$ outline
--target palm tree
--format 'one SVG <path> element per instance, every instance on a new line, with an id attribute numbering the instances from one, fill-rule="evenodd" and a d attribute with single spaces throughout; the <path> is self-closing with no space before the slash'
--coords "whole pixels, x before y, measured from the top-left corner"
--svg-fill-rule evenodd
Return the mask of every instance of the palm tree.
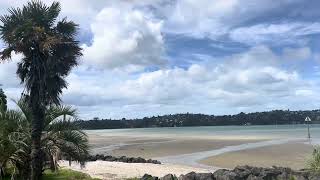
<path id="1" fill-rule="evenodd" d="M 49 168 L 54 171 L 57 169 L 57 160 L 61 159 L 61 157 L 70 158 L 83 164 L 88 156 L 88 139 L 85 133 L 80 128 L 77 123 L 76 110 L 66 106 L 50 106 L 45 112 L 45 117 L 44 130 L 41 139 L 41 149 L 44 166 L 48 165 Z M 0 166 L 2 174 L 4 174 L 5 165 L 10 165 L 14 170 L 12 176 L 17 177 L 28 177 L 30 172 L 30 153 L 31 149 L 30 145 L 31 141 L 31 133 L 32 111 L 27 102 L 23 99 L 22 99 L 16 103 L 20 110 L 9 110 L 0 114 L 0 123 L 4 125 L 0 129 L 0 149 L 2 153 L 0 155 Z M 42 172 L 45 169 L 41 169 Z"/>
<path id="2" fill-rule="evenodd" d="M 77 26 L 74 22 L 65 20 L 65 18 L 58 22 L 56 21 L 61 9 L 59 2 L 54 2 L 49 6 L 39 1 L 35 0 L 27 3 L 23 8 L 13 8 L 9 9 L 9 14 L 1 16 L 0 20 L 3 24 L 0 27 L 0 36 L 7 47 L 0 53 L 0 57 L 2 61 L 10 60 L 12 53 L 19 53 L 24 56 L 18 64 L 18 68 L 17 73 L 22 82 L 25 86 L 25 94 L 29 95 L 28 103 L 32 110 L 32 132 L 31 137 L 32 141 L 31 164 L 31 179 L 37 180 L 41 178 L 42 161 L 41 154 L 41 134 L 44 128 L 45 112 L 47 107 L 54 104 L 59 106 L 62 89 L 68 87 L 65 78 L 73 67 L 77 65 L 77 58 L 82 55 L 81 50 L 79 46 L 79 42 L 75 40 L 77 30 Z"/>

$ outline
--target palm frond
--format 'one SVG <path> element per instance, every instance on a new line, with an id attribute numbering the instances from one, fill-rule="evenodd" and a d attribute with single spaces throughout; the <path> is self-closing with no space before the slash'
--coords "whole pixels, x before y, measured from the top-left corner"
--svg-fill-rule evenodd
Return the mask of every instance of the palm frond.
<path id="1" fill-rule="evenodd" d="M 21 111 L 25 118 L 26 118 L 27 122 L 31 123 L 32 119 L 32 112 L 30 106 L 28 104 L 26 97 L 23 97 L 18 101 L 13 100 L 16 105 L 18 106 L 20 111 Z"/>
<path id="2" fill-rule="evenodd" d="M 64 17 L 61 22 L 60 20 L 57 24 L 56 28 L 57 32 L 61 33 L 65 38 L 71 38 L 76 35 L 77 31 L 77 27 L 79 26 L 72 21 L 67 21 L 66 17 L 65 19 Z"/>
<path id="3" fill-rule="evenodd" d="M 51 106 L 47 109 L 45 117 L 45 127 L 46 127 L 51 123 L 57 120 L 62 120 L 60 119 L 64 118 L 68 116 L 71 117 L 75 119 L 77 119 L 77 114 L 76 110 L 69 106 Z"/>
<path id="4" fill-rule="evenodd" d="M 10 60 L 11 58 L 11 54 L 14 50 L 14 48 L 10 46 L 8 47 L 3 49 L 0 53 L 0 63 L 1 61 Z"/>

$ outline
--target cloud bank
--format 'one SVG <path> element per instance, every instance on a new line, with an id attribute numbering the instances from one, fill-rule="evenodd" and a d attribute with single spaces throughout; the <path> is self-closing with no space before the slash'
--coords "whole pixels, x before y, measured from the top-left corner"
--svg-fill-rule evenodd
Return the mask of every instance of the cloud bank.
<path id="1" fill-rule="evenodd" d="M 306 2 L 302 0 L 284 0 L 276 1 L 262 0 L 258 2 L 254 0 L 201 0 L 197 1 L 187 0 L 139 0 L 128 1 L 124 0 L 114 1 L 61 0 L 62 7 L 61 18 L 65 16 L 80 24 L 78 38 L 82 45 L 84 55 L 81 59 L 81 65 L 68 76 L 69 88 L 63 92 L 64 103 L 77 107 L 82 118 L 90 118 L 97 116 L 108 118 L 131 118 L 163 114 L 188 112 L 214 114 L 234 114 L 242 111 L 247 112 L 277 109 L 315 109 L 319 107 L 319 72 L 320 23 L 319 2 L 314 0 Z M 16 75 L 16 64 L 22 55 L 14 55 L 12 62 L 0 64 L 0 83 L 10 98 L 17 98 L 24 89 Z M 21 6 L 27 2 L 23 0 L 19 1 L 5 0 L 0 2 L 0 14 L 7 14 L 7 8 Z M 0 41 L 0 48 L 6 46 Z M 51 1 L 44 1 L 49 4 Z"/>

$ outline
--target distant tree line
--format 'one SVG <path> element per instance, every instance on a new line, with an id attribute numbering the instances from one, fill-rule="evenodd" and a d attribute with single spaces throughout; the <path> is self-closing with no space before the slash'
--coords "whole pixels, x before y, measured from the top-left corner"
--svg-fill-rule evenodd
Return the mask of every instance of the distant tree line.
<path id="1" fill-rule="evenodd" d="M 312 119 L 312 123 L 320 123 L 320 110 L 299 111 L 279 110 L 274 110 L 266 112 L 244 113 L 242 112 L 235 115 L 225 115 L 217 116 L 213 115 L 197 114 L 192 114 L 188 113 L 148 117 L 145 117 L 141 119 L 125 119 L 125 118 L 118 120 L 104 119 L 98 120 L 98 118 L 94 118 L 94 120 L 83 120 L 79 122 L 81 127 L 85 129 L 108 129 L 131 128 L 137 128 L 160 127 L 172 127 L 195 126 L 212 126 L 235 125 L 272 125 L 279 124 L 277 125 L 288 124 L 301 124 L 305 123 L 304 120 L 308 115 Z"/>

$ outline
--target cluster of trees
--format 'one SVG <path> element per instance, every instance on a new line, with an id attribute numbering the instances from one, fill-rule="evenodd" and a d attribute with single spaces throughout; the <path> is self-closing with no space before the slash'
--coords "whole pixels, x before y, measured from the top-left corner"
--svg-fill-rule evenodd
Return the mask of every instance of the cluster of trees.
<path id="1" fill-rule="evenodd" d="M 51 154 L 69 150 L 66 146 L 62 146 L 64 140 L 75 132 L 82 136 L 80 131 L 68 130 L 68 134 L 62 137 L 58 136 L 54 129 L 69 123 L 68 121 L 63 121 L 58 124 L 52 123 L 51 110 L 57 111 L 61 101 L 60 98 L 63 88 L 67 88 L 67 83 L 65 79 L 73 67 L 78 64 L 77 58 L 82 55 L 79 42 L 75 40 L 77 29 L 77 24 L 64 18 L 60 21 L 57 21 L 61 8 L 60 3 L 54 2 L 49 6 L 37 0 L 32 0 L 21 8 L 12 8 L 8 10 L 8 14 L 0 16 L 0 36 L 6 47 L 0 51 L 0 62 L 10 61 L 12 53 L 17 53 L 23 56 L 18 64 L 17 74 L 24 86 L 24 102 L 29 111 L 23 109 L 19 112 L 9 110 L 1 113 L 1 132 L 0 140 L 2 148 L 0 152 L 1 156 L 1 166 L 4 167 L 9 163 L 15 170 L 19 170 L 19 175 L 24 174 L 22 179 L 28 179 L 37 180 L 41 179 L 44 162 L 44 153 L 51 156 L 47 158 L 56 157 Z M 26 167 L 25 171 L 19 167 Z M 4 101 L 0 104 L 7 104 Z M 57 138 L 62 138 L 56 142 Z M 78 151 L 78 155 L 83 153 Z"/>
<path id="2" fill-rule="evenodd" d="M 273 111 L 264 112 L 246 113 L 241 113 L 234 115 L 225 115 L 219 116 L 200 114 L 189 114 L 191 113 L 169 115 L 159 116 L 147 117 L 140 119 L 133 119 L 129 120 L 125 119 L 117 120 L 106 119 L 98 120 L 80 121 L 81 126 L 86 129 L 104 129 L 127 128 L 136 128 L 159 127 L 170 127 L 193 126 L 211 126 L 234 125 L 262 125 L 285 124 L 302 124 L 308 115 L 313 121 L 315 123 L 320 121 L 320 110 L 304 111 L 275 110 Z"/>

